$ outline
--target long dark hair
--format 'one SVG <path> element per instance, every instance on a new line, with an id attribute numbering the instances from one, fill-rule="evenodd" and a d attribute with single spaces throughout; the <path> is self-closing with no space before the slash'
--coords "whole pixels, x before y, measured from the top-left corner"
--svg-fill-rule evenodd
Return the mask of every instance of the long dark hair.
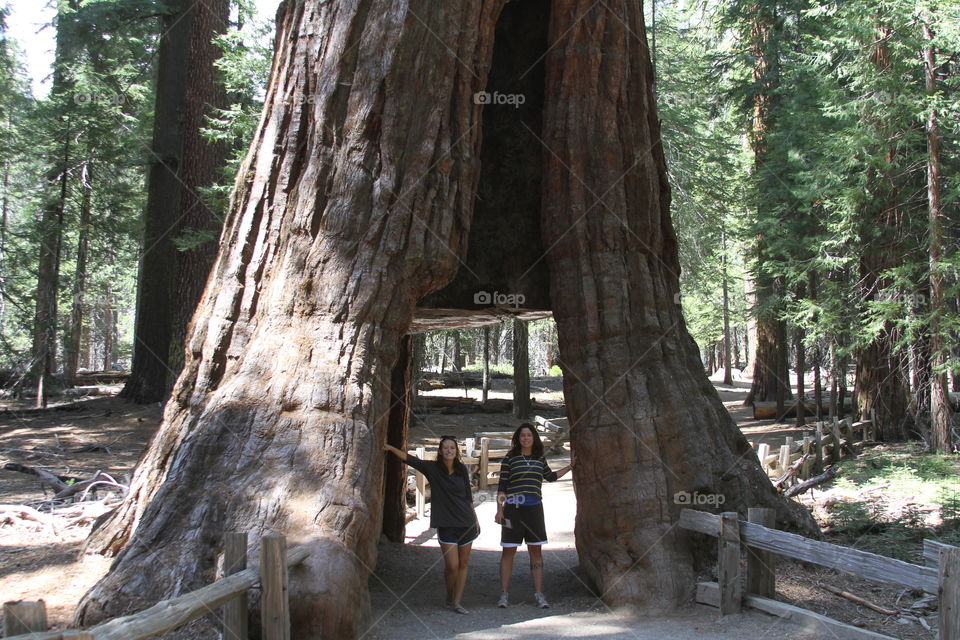
<path id="1" fill-rule="evenodd" d="M 515 431 L 512 437 L 511 443 L 511 447 L 507 454 L 508 457 L 517 456 L 521 455 L 522 448 L 520 442 L 520 433 L 525 428 L 529 429 L 533 435 L 532 457 L 537 458 L 543 457 L 544 453 L 544 446 L 537 430 L 531 423 L 522 423 Z"/>
<path id="2" fill-rule="evenodd" d="M 452 436 L 441 436 L 437 449 L 436 460 L 437 463 L 442 466 L 444 465 L 442 453 L 443 442 L 447 440 L 454 442 L 456 454 L 453 463 L 453 468 L 454 472 L 466 478 L 470 477 L 469 476 L 466 466 L 462 463 L 459 445 L 456 439 Z"/>

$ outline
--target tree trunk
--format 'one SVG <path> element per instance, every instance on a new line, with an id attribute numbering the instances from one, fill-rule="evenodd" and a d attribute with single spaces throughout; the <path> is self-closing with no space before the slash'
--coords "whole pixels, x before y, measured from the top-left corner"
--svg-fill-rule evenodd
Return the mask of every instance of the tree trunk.
<path id="1" fill-rule="evenodd" d="M 149 174 L 143 252 L 140 269 L 132 374 L 120 395 L 141 403 L 156 402 L 165 397 L 182 366 L 186 329 L 207 279 L 216 249 L 213 239 L 177 253 L 173 240 L 184 235 L 215 234 L 220 224 L 201 196 L 201 190 L 217 182 L 226 157 L 225 144 L 204 141 L 200 131 L 216 107 L 224 106 L 225 94 L 214 66 L 220 52 L 211 40 L 226 29 L 229 13 L 229 0 L 176 0 L 163 20 L 163 35 L 160 41 L 151 168 Z"/>
<path id="2" fill-rule="evenodd" d="M 677 246 L 669 214 L 669 193 L 652 88 L 652 76 L 640 3 L 595 4 L 589 0 L 558 0 L 552 4 L 547 79 L 542 227 L 550 271 L 552 304 L 558 328 L 560 358 L 573 448 L 578 456 L 574 476 L 577 499 L 576 539 L 581 568 L 608 604 L 628 603 L 652 610 L 687 603 L 694 575 L 691 537 L 676 528 L 683 491 L 723 495 L 723 509 L 745 511 L 748 506 L 776 507 L 780 521 L 812 531 L 816 528 L 806 511 L 778 496 L 705 375 L 695 344 L 687 332 L 675 296 L 679 292 Z M 701 550 L 717 547 L 711 540 Z"/>
<path id="3" fill-rule="evenodd" d="M 133 610 L 174 593 L 185 592 L 212 580 L 222 531 L 284 532 L 292 543 L 311 547 L 305 566 L 291 571 L 291 620 L 294 638 L 346 638 L 358 634 L 368 609 L 367 579 L 375 563 L 383 510 L 386 437 L 392 386 L 389 377 L 398 360 L 400 341 L 410 325 L 417 300 L 450 280 L 463 256 L 478 177 L 481 108 L 473 94 L 484 87 L 501 0 L 471 0 L 450 4 L 429 0 L 339 3 L 287 0 L 278 15 L 275 55 L 263 115 L 238 179 L 219 254 L 193 323 L 184 369 L 167 404 L 160 430 L 138 465 L 128 498 L 112 520 L 91 537 L 91 548 L 107 551 L 124 547 L 110 573 L 87 594 L 78 609 L 77 621 L 84 625 Z"/>
<path id="4" fill-rule="evenodd" d="M 724 372 L 723 383 L 732 386 L 731 337 L 729 311 L 729 300 L 727 264 L 726 235 L 724 231 L 722 235 L 722 275 L 723 317 L 723 360 Z"/>
<path id="5" fill-rule="evenodd" d="M 799 427 L 805 426 L 805 406 L 804 402 L 805 392 L 805 348 L 803 344 L 803 336 L 800 327 L 795 327 L 794 332 L 796 359 L 796 376 L 797 392 L 796 415 L 796 426 Z"/>
<path id="6" fill-rule="evenodd" d="M 529 336 L 527 323 L 518 319 L 514 319 L 513 327 L 513 416 L 519 419 L 526 419 L 530 417 L 531 412 L 529 357 L 528 341 Z"/>
<path id="7" fill-rule="evenodd" d="M 175 289 L 177 257 L 173 238 L 181 194 L 178 172 L 180 167 L 184 101 L 187 71 L 190 65 L 189 55 L 190 35 L 195 12 L 189 10 L 194 0 L 174 0 L 169 6 L 170 13 L 163 17 L 159 44 L 153 134 L 147 183 L 147 202 L 144 217 L 144 232 L 139 269 L 133 351 L 131 374 L 119 396 L 139 403 L 159 402 L 165 397 L 171 372 L 168 365 L 173 319 L 173 293 Z"/>
<path id="8" fill-rule="evenodd" d="M 230 12 L 230 0 L 199 0 L 194 2 L 183 103 L 183 119 L 178 182 L 180 193 L 175 236 L 180 237 L 208 238 L 198 245 L 177 252 L 176 280 L 173 293 L 170 344 L 168 350 L 168 384 L 172 385 L 183 365 L 187 330 L 207 281 L 217 250 L 216 240 L 221 229 L 222 215 L 212 209 L 202 191 L 220 182 L 227 157 L 227 145 L 223 142 L 210 142 L 203 137 L 201 130 L 208 127 L 208 118 L 218 115 L 217 110 L 226 107 L 226 92 L 215 64 L 222 54 L 213 39 L 227 31 Z"/>
<path id="9" fill-rule="evenodd" d="M 76 376 L 81 348 L 81 339 L 83 327 L 84 308 L 85 304 L 84 299 L 86 287 L 86 274 L 91 216 L 92 176 L 89 162 L 85 162 L 82 166 L 80 172 L 80 180 L 83 193 L 80 211 L 80 217 L 75 274 L 70 325 L 65 351 L 64 364 L 64 377 L 67 383 L 72 383 Z"/>
<path id="10" fill-rule="evenodd" d="M 402 341 L 398 358 L 391 375 L 391 400 L 387 429 L 387 442 L 403 451 L 407 451 L 407 436 L 412 413 L 412 389 L 411 380 L 412 346 L 413 338 L 408 335 Z M 396 456 L 390 455 L 386 457 L 385 480 L 385 490 L 383 508 L 383 533 L 393 542 L 404 542 L 406 514 L 407 467 Z"/>
<path id="11" fill-rule="evenodd" d="M 481 403 L 485 405 L 487 403 L 490 387 L 490 326 L 483 326 L 483 353 Z"/>
<path id="12" fill-rule="evenodd" d="M 953 451 L 952 415 L 947 388 L 946 370 L 947 346 L 943 335 L 942 318 L 946 309 L 943 268 L 942 263 L 944 217 L 940 197 L 940 139 L 937 109 L 931 106 L 928 115 L 926 128 L 927 146 L 927 181 L 929 228 L 929 261 L 930 319 L 929 326 L 931 362 L 930 397 L 931 433 L 931 449 L 938 453 L 949 453 Z M 932 97 L 937 93 L 936 79 L 938 70 L 933 46 L 933 34 L 928 22 L 923 22 L 924 37 L 930 44 L 924 50 L 926 85 L 927 94 Z"/>

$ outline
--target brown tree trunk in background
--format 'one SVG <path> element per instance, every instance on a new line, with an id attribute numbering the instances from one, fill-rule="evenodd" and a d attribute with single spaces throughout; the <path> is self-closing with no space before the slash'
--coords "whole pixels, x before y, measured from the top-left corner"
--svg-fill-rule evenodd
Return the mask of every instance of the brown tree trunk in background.
<path id="1" fill-rule="evenodd" d="M 105 290 L 103 300 L 103 324 L 102 329 L 103 351 L 103 371 L 114 369 L 118 359 L 117 348 L 117 333 L 116 312 L 114 308 L 115 303 L 112 285 L 108 280 L 105 284 Z M 114 250 L 111 246 L 107 251 L 107 264 L 112 267 L 115 263 L 115 255 Z"/>
<path id="2" fill-rule="evenodd" d="M 745 511 L 748 506 L 776 507 L 780 523 L 813 531 L 816 527 L 806 510 L 778 497 L 705 374 L 695 344 L 687 332 L 675 296 L 679 292 L 677 246 L 669 214 L 670 200 L 652 85 L 652 74 L 640 3 L 596 3 L 589 0 L 559 0 L 552 3 L 547 74 L 542 226 L 551 278 L 551 299 L 558 330 L 566 403 L 577 460 L 574 476 L 577 499 L 576 540 L 582 570 L 608 604 L 630 604 L 651 610 L 686 603 L 694 576 L 692 538 L 675 526 L 682 504 L 669 498 L 682 491 L 723 495 L 723 510 Z M 703 549 L 717 546 L 711 539 Z"/>
<path id="3" fill-rule="evenodd" d="M 77 251 L 71 315 L 69 330 L 65 343 L 64 364 L 64 379 L 71 385 L 76 376 L 81 349 L 81 339 L 83 327 L 87 273 L 86 274 L 91 220 L 92 174 L 90 163 L 85 161 L 80 169 L 80 181 L 83 195 L 81 200 Z"/>
<path id="4" fill-rule="evenodd" d="M 762 234 L 755 237 L 752 300 L 750 315 L 755 321 L 753 366 L 750 370 L 752 384 L 743 404 L 777 401 L 777 419 L 783 416 L 785 400 L 790 397 L 789 384 L 786 374 L 786 327 L 780 316 L 784 291 L 782 278 L 771 277 L 764 266 L 767 259 L 767 240 Z M 766 182 L 777 179 L 765 165 L 769 154 L 769 132 L 774 128 L 773 105 L 779 86 L 779 55 L 774 4 L 754 7 L 750 46 L 752 65 L 751 72 L 755 87 L 752 96 L 752 111 L 749 140 L 754 177 L 760 191 Z"/>
<path id="5" fill-rule="evenodd" d="M 729 301 L 727 263 L 727 250 L 726 235 L 724 231 L 722 235 L 722 284 L 723 306 L 723 360 L 724 372 L 723 383 L 732 386 L 731 337 L 729 310 Z"/>
<path id="6" fill-rule="evenodd" d="M 191 29 L 194 13 L 188 9 L 195 0 L 175 0 L 168 5 L 170 13 L 162 18 L 158 55 L 153 134 L 150 151 L 143 242 L 138 276 L 137 299 L 131 374 L 119 396 L 139 403 L 160 402 L 166 395 L 170 372 L 168 361 L 173 319 L 173 295 L 176 279 L 177 256 L 173 241 L 181 192 L 178 174 L 180 159 L 183 110 Z"/>
<path id="7" fill-rule="evenodd" d="M 181 253 L 176 251 L 174 239 L 190 230 L 212 234 L 219 226 L 216 216 L 202 200 L 199 190 L 216 182 L 225 161 L 225 145 L 207 143 L 201 136 L 199 128 L 207 125 L 205 118 L 225 102 L 224 90 L 218 83 L 214 63 L 220 53 L 210 40 L 225 29 L 229 14 L 229 0 L 178 0 L 170 6 L 171 13 L 164 16 L 159 52 L 151 165 L 149 173 L 143 251 L 140 268 L 132 372 L 120 396 L 142 403 L 157 402 L 165 397 L 182 366 L 184 333 L 206 281 L 216 248 L 212 240 Z"/>
<path id="8" fill-rule="evenodd" d="M 220 182 L 227 157 L 226 143 L 208 141 L 201 134 L 202 129 L 208 128 L 208 118 L 218 115 L 218 110 L 227 107 L 226 92 L 215 64 L 222 54 L 213 39 L 227 31 L 230 13 L 230 0 L 198 0 L 194 5 L 189 47 L 189 64 L 186 74 L 179 176 L 180 197 L 175 236 L 209 237 L 202 244 L 177 252 L 177 275 L 173 293 L 173 310 L 168 361 L 169 368 L 168 385 L 172 385 L 183 366 L 185 341 L 188 327 L 207 281 L 217 250 L 217 241 L 222 225 L 223 214 L 213 210 L 201 191 Z"/>
<path id="9" fill-rule="evenodd" d="M 806 371 L 805 354 L 805 348 L 803 344 L 803 335 L 801 329 L 798 327 L 794 329 L 795 350 L 796 356 L 796 379 L 797 391 L 796 414 L 796 426 L 801 427 L 806 424 L 805 417 L 805 406 L 804 402 L 805 394 L 805 375 Z"/>
<path id="10" fill-rule="evenodd" d="M 403 338 L 396 363 L 391 374 L 391 401 L 388 420 L 386 442 L 402 450 L 407 451 L 407 436 L 412 415 L 412 389 L 411 380 L 412 348 L 413 338 L 409 335 Z M 395 456 L 389 454 L 386 458 L 382 531 L 390 541 L 403 543 L 404 539 L 406 519 L 407 466 Z M 370 463 L 377 464 L 375 458 Z"/>
<path id="11" fill-rule="evenodd" d="M 483 352 L 482 375 L 481 403 L 486 404 L 488 399 L 490 387 L 490 326 L 484 326 L 482 330 L 483 332 Z"/>
<path id="12" fill-rule="evenodd" d="M 897 149 L 900 144 L 890 139 L 886 144 L 885 169 L 868 169 L 866 198 L 859 213 L 862 238 L 866 238 L 859 265 L 860 275 L 858 283 L 865 304 L 893 294 L 893 284 L 884 272 L 901 264 L 900 249 L 900 223 L 903 215 L 897 174 L 901 163 Z M 887 320 L 869 344 L 862 345 L 855 352 L 856 366 L 853 405 L 863 416 L 874 409 L 877 421 L 877 438 L 881 441 L 898 441 L 906 439 L 905 422 L 908 406 L 907 382 L 895 352 L 895 327 Z M 877 30 L 877 38 L 872 44 L 870 59 L 880 73 L 884 73 L 890 64 L 890 51 L 887 43 L 891 35 L 891 28 L 882 24 Z M 890 137 L 891 125 L 871 116 L 867 121 Z"/>
<path id="13" fill-rule="evenodd" d="M 5 267 L 7 244 L 7 233 L 10 201 L 9 192 L 10 164 L 8 160 L 3 160 L 3 191 L 2 202 L 0 202 L 0 327 L 2 327 L 6 309 L 6 298 L 7 294 L 5 277 L 6 271 Z"/>
<path id="14" fill-rule="evenodd" d="M 461 342 L 461 335 L 459 330 L 453 330 L 452 351 L 452 355 L 451 359 L 452 365 L 452 370 L 455 372 L 462 372 L 463 368 L 463 352 Z"/>
<path id="15" fill-rule="evenodd" d="M 39 223 L 39 249 L 32 352 L 34 357 L 31 370 L 38 382 L 37 406 L 46 406 L 46 400 L 43 381 L 55 372 L 56 366 L 56 338 L 61 245 L 65 209 L 69 193 L 69 183 L 72 146 L 71 120 L 69 116 L 62 116 L 56 127 L 57 140 L 49 162 L 47 176 L 50 192 L 46 194 Z M 67 72 L 67 65 L 73 61 L 74 45 L 65 29 L 60 29 L 57 33 L 51 89 L 51 96 L 66 99 L 65 94 L 69 92 L 73 83 Z M 78 0 L 68 0 L 59 8 L 57 20 L 64 20 L 66 14 L 78 10 Z"/>
<path id="16" fill-rule="evenodd" d="M 275 55 L 263 115 L 240 173 L 218 255 L 188 338 L 187 361 L 166 407 L 161 427 L 138 465 L 128 496 L 111 521 L 92 535 L 89 548 L 105 552 L 122 550 L 108 575 L 86 595 L 77 610 L 77 623 L 88 625 L 211 582 L 222 531 L 249 531 L 252 542 L 268 531 L 283 532 L 291 545 L 308 545 L 312 553 L 303 567 L 291 570 L 290 595 L 292 638 L 352 638 L 362 627 L 369 607 L 367 580 L 374 565 L 383 512 L 385 462 L 383 451 L 392 400 L 390 376 L 419 298 L 449 282 L 464 254 L 478 176 L 481 107 L 473 95 L 484 87 L 501 0 L 468 0 L 448 4 L 428 0 L 339 3 L 287 0 L 278 18 Z M 260 552 L 254 542 L 252 564 Z"/>
<path id="17" fill-rule="evenodd" d="M 953 451 L 952 414 L 948 393 L 945 367 L 947 360 L 947 348 L 942 321 L 946 308 L 943 268 L 943 231 L 946 218 L 942 209 L 940 195 L 940 136 L 938 128 L 938 111 L 932 107 L 928 114 L 926 127 L 927 149 L 927 172 L 929 259 L 930 319 L 929 328 L 931 360 L 930 399 L 931 433 L 930 444 L 932 450 L 938 453 L 949 453 Z M 937 68 L 933 43 L 933 34 L 928 22 L 923 22 L 924 37 L 930 44 L 924 50 L 926 89 L 928 95 L 933 96 L 937 93 Z"/>
<path id="18" fill-rule="evenodd" d="M 836 351 L 836 345 L 831 342 L 830 349 L 830 386 L 829 413 L 830 417 L 839 417 L 838 409 L 839 401 L 838 395 L 839 393 L 839 376 L 840 378 L 839 367 L 840 367 Z"/>
<path id="19" fill-rule="evenodd" d="M 529 328 L 526 322 L 515 318 L 513 325 L 513 416 L 519 419 L 526 419 L 530 417 L 531 413 L 530 379 L 529 364 Z"/>

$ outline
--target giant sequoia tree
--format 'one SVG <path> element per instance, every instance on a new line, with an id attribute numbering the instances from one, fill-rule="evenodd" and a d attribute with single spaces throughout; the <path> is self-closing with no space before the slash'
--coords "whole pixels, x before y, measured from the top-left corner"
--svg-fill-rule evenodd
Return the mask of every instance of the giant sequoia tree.
<path id="1" fill-rule="evenodd" d="M 143 607 L 158 598 L 197 587 L 213 577 L 221 531 L 279 531 L 313 551 L 304 568 L 292 572 L 292 620 L 296 638 L 355 635 L 367 605 L 366 582 L 375 560 L 383 510 L 384 443 L 395 398 L 391 378 L 420 299 L 450 281 L 465 256 L 479 174 L 482 106 L 473 97 L 486 86 L 503 0 L 343 2 L 287 0 L 278 15 L 275 57 L 262 120 L 241 172 L 213 274 L 193 322 L 185 364 L 159 431 L 140 463 L 125 505 L 90 541 L 95 549 L 121 552 L 110 573 L 86 597 L 78 613 L 81 624 Z M 608 600 L 662 607 L 686 600 L 692 575 L 691 543 L 676 529 L 675 491 L 724 493 L 727 508 L 776 505 L 784 522 L 807 528 L 810 518 L 780 502 L 705 377 L 677 306 L 677 260 L 640 3 L 539 2 L 549 29 L 543 127 L 543 207 L 526 215 L 540 216 L 578 464 L 578 548 L 586 570 Z M 525 37 L 519 28 L 504 37 Z"/>

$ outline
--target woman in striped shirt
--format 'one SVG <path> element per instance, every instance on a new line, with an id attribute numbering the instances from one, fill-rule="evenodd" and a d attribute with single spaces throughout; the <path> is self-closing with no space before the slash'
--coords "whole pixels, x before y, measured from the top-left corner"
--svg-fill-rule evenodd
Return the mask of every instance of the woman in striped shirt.
<path id="1" fill-rule="evenodd" d="M 528 551 L 537 607 L 546 608 L 550 606 L 542 592 L 543 572 L 542 545 L 547 542 L 542 502 L 541 488 L 543 480 L 554 482 L 572 469 L 572 462 L 557 473 L 551 470 L 544 456 L 544 448 L 538 433 L 530 423 L 522 423 L 512 436 L 511 448 L 501 465 L 498 492 L 498 507 L 495 521 L 502 525 L 500 575 L 502 592 L 497 607 L 506 608 L 509 603 L 508 590 L 515 555 L 520 544 L 526 542 Z"/>

